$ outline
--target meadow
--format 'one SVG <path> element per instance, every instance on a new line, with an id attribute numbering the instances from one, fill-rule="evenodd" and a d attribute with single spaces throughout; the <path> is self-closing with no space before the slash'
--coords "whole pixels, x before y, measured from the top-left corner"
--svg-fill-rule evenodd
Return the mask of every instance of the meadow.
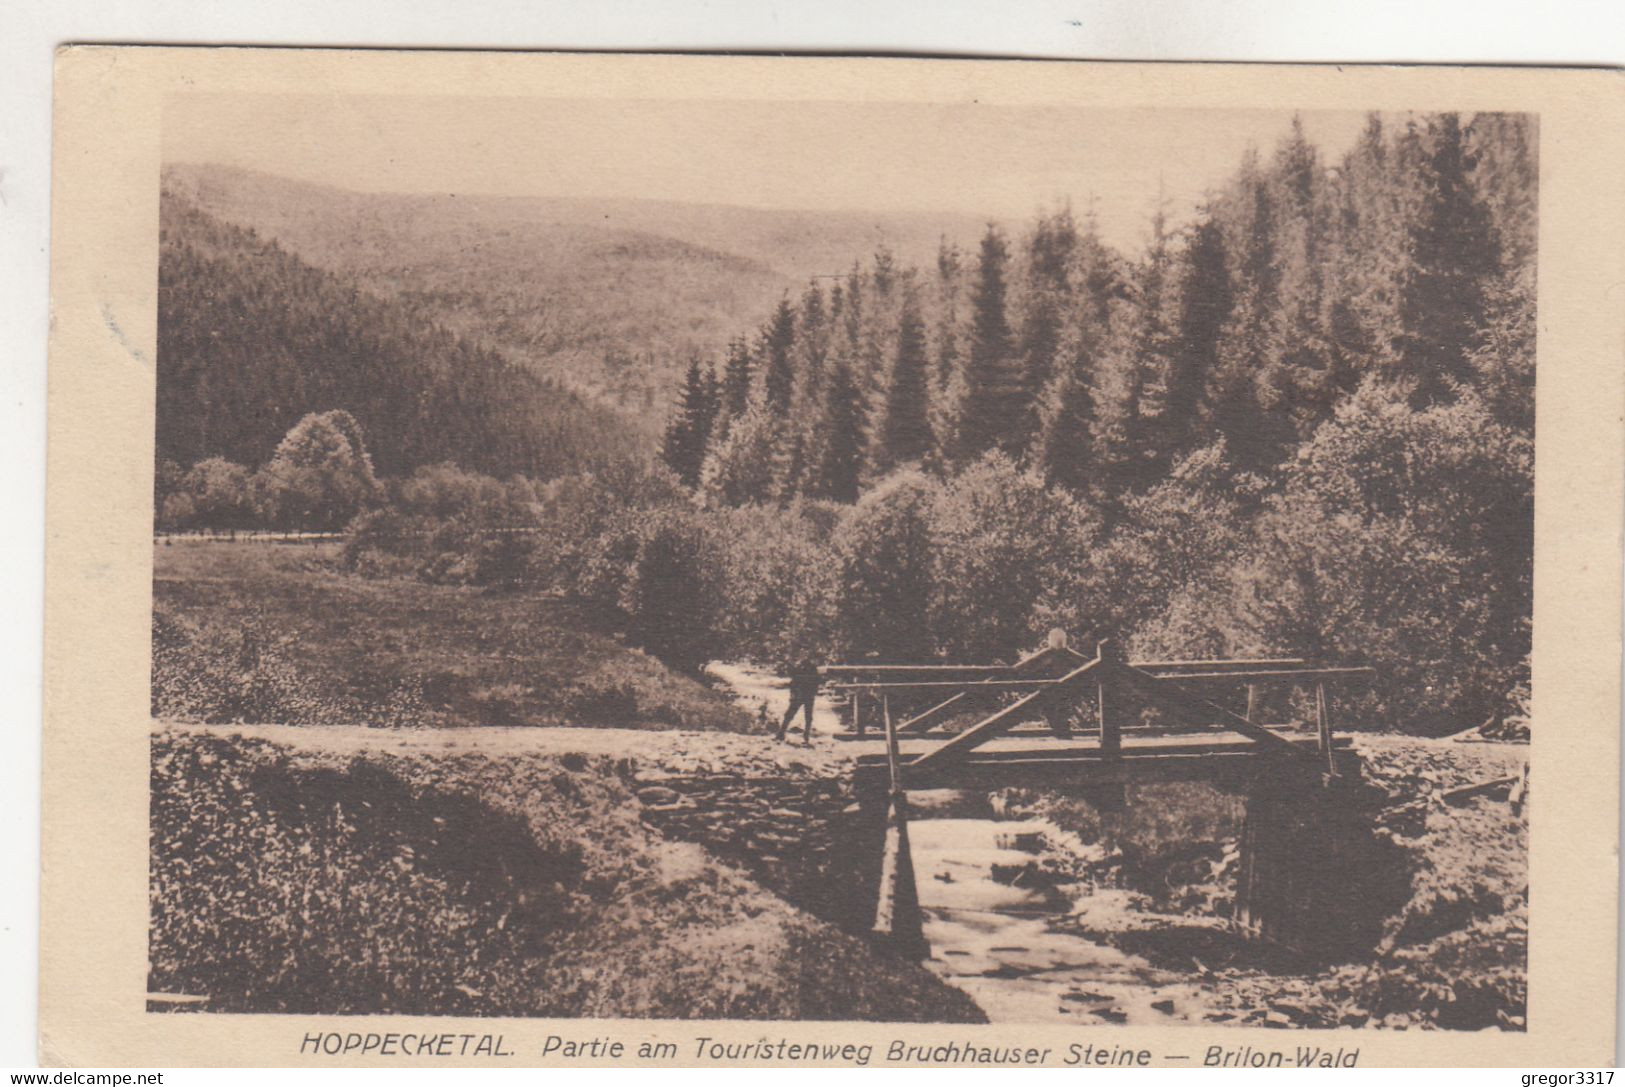
<path id="1" fill-rule="evenodd" d="M 155 546 L 153 712 L 158 718 L 214 723 L 349 724 L 461 727 L 521 724 L 746 731 L 754 722 L 725 695 L 625 644 L 605 618 L 587 606 L 542 591 L 427 584 L 411 578 L 369 577 L 345 571 L 334 544 L 284 544 L 176 539 Z"/>

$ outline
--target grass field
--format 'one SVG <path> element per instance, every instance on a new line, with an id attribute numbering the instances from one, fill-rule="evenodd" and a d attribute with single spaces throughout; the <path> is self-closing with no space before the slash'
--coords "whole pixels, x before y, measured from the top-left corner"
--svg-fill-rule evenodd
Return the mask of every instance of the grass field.
<path id="1" fill-rule="evenodd" d="M 337 564 L 337 545 L 168 540 L 155 546 L 153 716 L 216 723 L 354 724 L 453 727 L 489 725 L 563 725 L 746 731 L 754 722 L 727 697 L 619 642 L 603 618 L 563 600 L 532 593 L 425 584 L 411 579 L 370 578 L 346 572 Z"/>

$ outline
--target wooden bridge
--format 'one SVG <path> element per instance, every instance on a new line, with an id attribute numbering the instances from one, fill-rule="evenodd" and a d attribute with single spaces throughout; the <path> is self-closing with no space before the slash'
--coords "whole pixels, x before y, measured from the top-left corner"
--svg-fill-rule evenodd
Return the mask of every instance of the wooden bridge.
<path id="1" fill-rule="evenodd" d="M 878 862 L 873 932 L 906 955 L 927 956 L 908 840 L 908 790 L 927 788 L 991 790 L 1013 787 L 1057 788 L 1080 794 L 1101 809 L 1121 808 L 1131 783 L 1202 780 L 1247 796 L 1234 926 L 1249 935 L 1314 954 L 1336 940 L 1348 897 L 1343 860 L 1360 831 L 1350 824 L 1347 783 L 1358 778 L 1358 758 L 1333 731 L 1327 685 L 1370 678 L 1371 669 L 1314 667 L 1302 659 L 1129 661 L 1107 640 L 1089 657 L 1069 648 L 1061 632 L 1053 632 L 1046 648 L 1011 665 L 833 665 L 821 671 L 851 698 L 855 730 L 843 739 L 858 748 L 855 773 L 859 812 Z M 1284 685 L 1312 691 L 1315 729 L 1310 735 L 1263 723 L 1261 694 Z M 980 717 L 957 734 L 938 731 L 949 720 L 979 713 Z M 1240 714 L 1220 701 L 1244 692 L 1247 710 Z"/>

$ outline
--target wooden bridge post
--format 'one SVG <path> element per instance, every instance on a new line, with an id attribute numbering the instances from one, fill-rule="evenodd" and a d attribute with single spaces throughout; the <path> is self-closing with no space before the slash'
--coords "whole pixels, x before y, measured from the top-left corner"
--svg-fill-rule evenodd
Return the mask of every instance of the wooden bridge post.
<path id="1" fill-rule="evenodd" d="M 1121 725 L 1119 700 L 1108 692 L 1116 670 L 1109 665 L 1125 663 L 1125 658 L 1116 643 L 1110 640 L 1103 640 L 1097 643 L 1096 661 L 1101 667 L 1097 685 L 1097 708 L 1099 717 L 1101 754 L 1104 759 L 1113 760 L 1121 758 Z M 1122 811 L 1127 805 L 1127 785 L 1119 780 L 1084 787 L 1079 793 L 1100 812 Z"/>
<path id="2" fill-rule="evenodd" d="M 1106 668 L 1101 671 L 1097 684 L 1097 693 L 1100 735 L 1100 746 L 1103 757 L 1116 757 L 1121 754 L 1121 724 L 1114 704 L 1116 699 L 1109 699 L 1108 692 L 1109 681 L 1114 677 L 1114 669 Z M 1122 664 L 1125 659 L 1119 647 L 1109 639 L 1100 641 L 1097 645 L 1097 660 L 1103 664 Z"/>
<path id="3" fill-rule="evenodd" d="M 872 933 L 899 954 L 917 960 L 929 957 L 929 946 L 923 934 L 923 921 L 908 836 L 908 802 L 902 783 L 896 731 L 886 698 L 882 695 L 881 706 L 886 733 L 890 786 L 886 828 L 876 909 Z"/>
<path id="4" fill-rule="evenodd" d="M 1299 760 L 1270 757 L 1262 759 L 1248 789 L 1241 839 L 1232 924 L 1247 936 L 1316 958 L 1329 958 L 1357 946 L 1364 937 L 1361 910 L 1367 891 L 1362 885 L 1368 865 L 1362 859 L 1363 842 L 1370 838 L 1369 828 L 1362 827 L 1355 790 L 1347 776 L 1326 778 Z"/>
<path id="5" fill-rule="evenodd" d="M 1326 772 L 1329 777 L 1337 777 L 1337 768 L 1330 717 L 1330 711 L 1324 682 L 1317 682 L 1315 689 L 1318 745 L 1321 756 L 1326 761 Z"/>

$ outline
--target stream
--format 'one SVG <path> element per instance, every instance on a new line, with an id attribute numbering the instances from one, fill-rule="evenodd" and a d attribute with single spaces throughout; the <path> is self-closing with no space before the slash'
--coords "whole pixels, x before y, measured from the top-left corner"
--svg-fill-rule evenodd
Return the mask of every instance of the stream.
<path id="1" fill-rule="evenodd" d="M 911 849 L 931 957 L 924 965 L 948 983 L 967 993 L 993 1022 L 1044 1022 L 1156 1024 L 1210 1021 L 1211 999 L 1190 976 L 1157 969 L 1146 960 L 1062 927 L 1072 917 L 1086 914 L 1096 928 L 1138 927 L 1145 918 L 1129 892 L 1076 885 L 1049 887 L 1019 874 L 1051 854 L 1087 859 L 1098 850 L 1044 821 L 963 815 L 991 810 L 975 795 L 944 791 L 910 793 L 916 816 L 909 823 Z M 733 690 L 749 711 L 765 705 L 775 727 L 789 701 L 784 678 L 744 663 L 711 663 L 706 671 Z M 821 696 L 815 705 L 814 736 L 829 736 L 844 728 L 828 699 Z"/>
<path id="2" fill-rule="evenodd" d="M 1023 885 L 1025 872 L 1058 844 L 1075 850 L 1079 844 L 1045 821 L 931 816 L 927 795 L 923 812 L 909 824 L 910 843 L 931 957 L 926 967 L 973 998 L 992 1022 L 1061 1022 L 1151 1024 L 1203 1020 L 1209 1008 L 1200 989 L 1181 975 L 1159 970 L 1140 957 L 1055 926 L 1082 909 L 1096 919 L 1106 912 L 1135 914 L 1132 898 L 1127 892 L 1073 885 L 1057 888 Z"/>

